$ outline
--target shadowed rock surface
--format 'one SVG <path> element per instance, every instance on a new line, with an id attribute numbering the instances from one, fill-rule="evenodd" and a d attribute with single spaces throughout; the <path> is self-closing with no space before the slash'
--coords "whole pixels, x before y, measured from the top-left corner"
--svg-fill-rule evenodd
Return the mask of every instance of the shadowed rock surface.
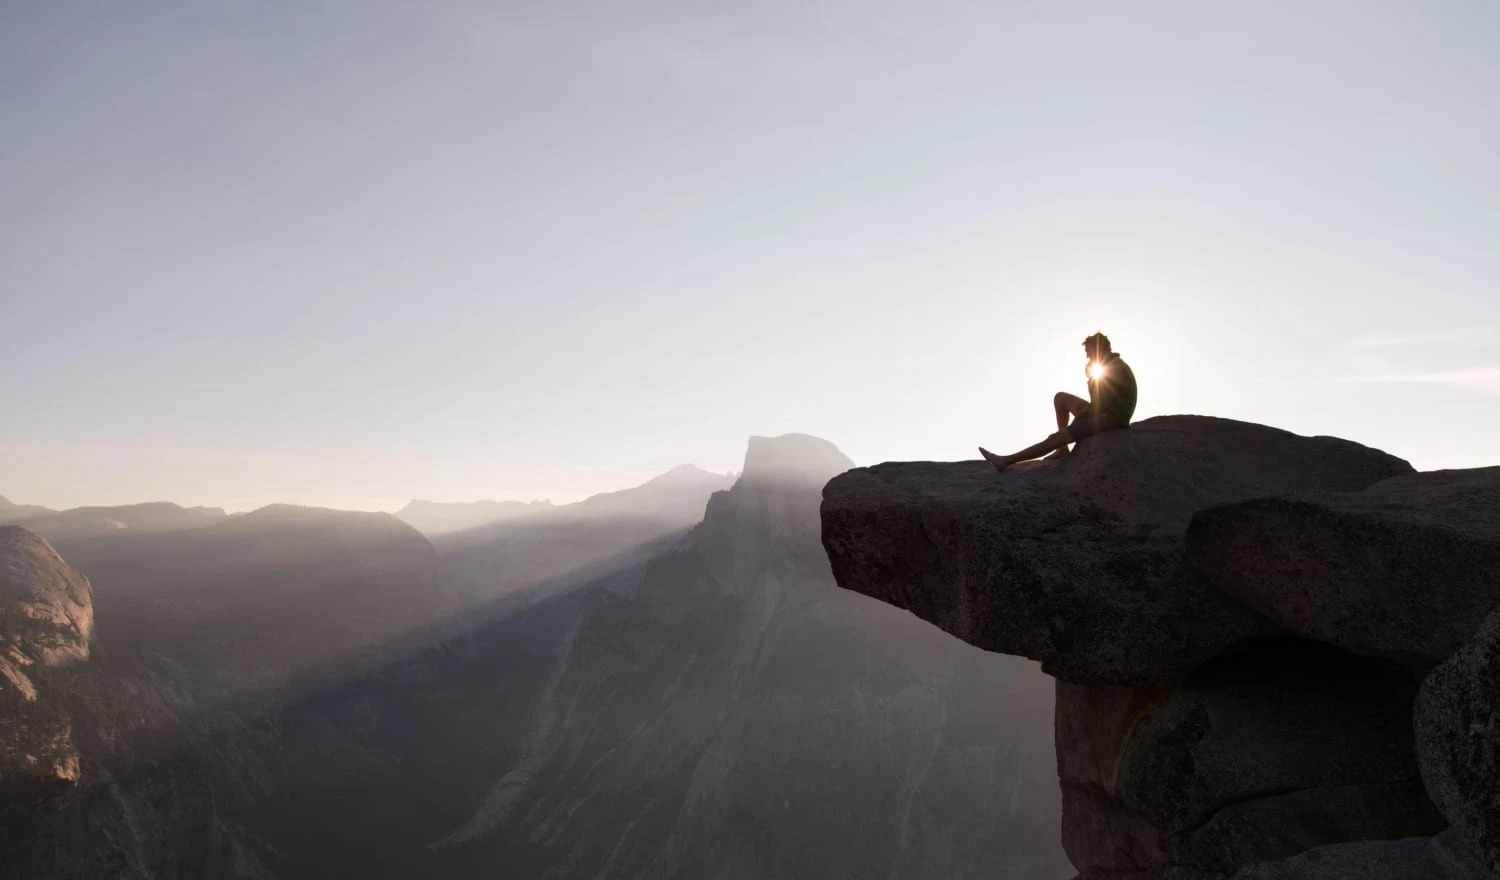
<path id="1" fill-rule="evenodd" d="M 1064 790 L 1064 844 L 1075 864 L 1139 871 L 1161 864 L 1228 874 L 1245 864 L 1292 855 L 1329 842 L 1436 833 L 1446 824 L 1429 801 L 1416 774 L 1409 715 L 1416 682 L 1404 669 L 1307 642 L 1268 639 L 1209 662 L 1179 688 L 1155 692 L 1058 683 L 1057 712 L 1059 778 Z"/>
<path id="2" fill-rule="evenodd" d="M 1433 672 L 1422 685 L 1416 708 L 1416 738 L 1422 775 L 1430 792 L 1458 836 L 1490 871 L 1500 876 L 1500 610 L 1494 611 L 1470 642 Z"/>
<path id="3" fill-rule="evenodd" d="M 1500 466 L 1482 469 L 1430 472 L 1389 479 L 1353 494 L 1316 493 L 1254 500 L 1213 509 L 1197 516 L 1187 534 L 1189 560 L 1219 589 L 1290 633 L 1335 644 L 1357 653 L 1393 659 L 1424 671 L 1454 653 L 1500 600 Z"/>
<path id="4" fill-rule="evenodd" d="M 830 482 L 823 493 L 823 540 L 839 584 L 906 609 L 980 648 L 1039 659 L 1048 673 L 1074 682 L 1145 687 L 1175 684 L 1204 660 L 1237 641 L 1267 630 L 1260 618 L 1205 584 L 1198 573 L 1181 565 L 1184 534 L 1193 515 L 1207 507 L 1259 496 L 1317 489 L 1352 492 L 1389 476 L 1412 473 L 1406 461 L 1336 437 L 1307 438 L 1263 426 L 1199 416 L 1158 417 L 1092 438 L 1067 460 L 1020 465 L 1001 475 L 985 462 L 889 463 L 851 471 Z"/>
<path id="5" fill-rule="evenodd" d="M 1291 858 L 1257 865 L 1235 874 L 1233 880 L 1488 880 L 1491 876 L 1479 866 L 1461 844 L 1445 833 L 1436 837 L 1417 837 L 1387 841 L 1369 841 L 1323 846 Z"/>

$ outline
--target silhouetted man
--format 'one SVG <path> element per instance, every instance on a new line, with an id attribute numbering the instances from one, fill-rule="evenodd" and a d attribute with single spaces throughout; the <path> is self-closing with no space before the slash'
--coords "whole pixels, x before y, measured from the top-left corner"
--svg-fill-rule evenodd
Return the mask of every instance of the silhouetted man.
<path id="1" fill-rule="evenodd" d="M 1087 360 L 1085 369 L 1090 397 L 1087 401 L 1066 392 L 1055 394 L 1054 402 L 1058 431 L 1039 443 L 1009 456 L 999 456 L 979 446 L 980 453 L 1000 471 L 1013 464 L 1046 455 L 1050 458 L 1060 458 L 1069 454 L 1069 444 L 1104 431 L 1128 427 L 1137 402 L 1137 385 L 1132 371 L 1119 354 L 1113 352 L 1108 337 L 1097 332 L 1083 341 Z"/>

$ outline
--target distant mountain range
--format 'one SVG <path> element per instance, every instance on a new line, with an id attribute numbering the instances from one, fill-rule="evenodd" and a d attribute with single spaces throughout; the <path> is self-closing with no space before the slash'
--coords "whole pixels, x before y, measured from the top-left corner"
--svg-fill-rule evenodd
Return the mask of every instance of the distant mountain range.
<path id="1" fill-rule="evenodd" d="M 52 509 L 37 505 L 20 505 L 12 502 L 4 496 L 0 496 L 0 524 L 11 522 L 21 519 L 47 514 L 56 513 Z"/>
<path id="2" fill-rule="evenodd" d="M 429 536 L 466 530 L 495 522 L 545 513 L 555 509 L 551 501 L 545 500 L 527 502 L 482 500 L 469 502 L 439 502 L 423 500 L 413 500 L 394 514 L 400 519 Z"/>
<path id="3" fill-rule="evenodd" d="M 684 467 L 637 487 L 429 538 L 394 516 L 276 505 L 236 517 L 147 504 L 157 515 L 82 515 L 53 529 L 54 542 L 14 525 L 0 550 L 0 595 L 40 610 L 0 617 L 7 667 L 0 705 L 0 876 L 221 877 L 674 877 L 981 876 L 1046 880 L 1070 875 L 1058 844 L 1058 795 L 1052 753 L 1052 685 L 1031 663 L 972 650 L 905 613 L 835 587 L 818 536 L 821 485 L 851 464 L 830 443 L 803 435 L 752 439 L 738 480 Z M 46 631 L 29 627 L 39 613 L 58 622 Z"/>
<path id="4" fill-rule="evenodd" d="M 462 531 L 430 535 L 443 559 L 445 577 L 454 590 L 477 606 L 502 600 L 508 611 L 537 596 L 645 561 L 701 521 L 712 494 L 729 489 L 735 478 L 683 465 L 631 489 L 595 495 L 574 504 L 553 506 L 524 517 L 513 517 Z"/>
<path id="5" fill-rule="evenodd" d="M 22 524 L 30 531 L 50 540 L 104 534 L 121 531 L 146 532 L 194 528 L 223 520 L 227 515 L 223 509 L 204 507 L 185 508 L 169 502 L 150 502 L 119 506 L 91 506 L 58 511 L 34 505 L 18 505 L 0 506 L 0 523 Z"/>

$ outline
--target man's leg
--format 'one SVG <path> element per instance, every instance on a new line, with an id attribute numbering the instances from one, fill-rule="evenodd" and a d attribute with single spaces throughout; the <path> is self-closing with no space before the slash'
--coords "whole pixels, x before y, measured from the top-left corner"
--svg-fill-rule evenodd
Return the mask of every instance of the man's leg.
<path id="1" fill-rule="evenodd" d="M 1062 431 L 1068 428 L 1070 417 L 1077 416 L 1087 405 L 1087 401 L 1066 392 L 1058 392 L 1053 399 L 1058 431 Z M 1069 446 L 1065 443 L 1051 452 L 1047 457 L 1051 459 L 1063 458 L 1069 454 Z"/>
<path id="2" fill-rule="evenodd" d="M 1070 417 L 1075 415 L 1088 404 L 1086 400 L 1066 392 L 1058 392 L 1054 398 L 1054 406 L 1058 430 L 1067 429 Z"/>
<path id="3" fill-rule="evenodd" d="M 982 455 L 998 469 L 1003 470 L 1012 464 L 1037 458 L 1060 449 L 1064 449 L 1074 440 L 1067 429 L 1063 428 L 1042 441 L 1009 456 L 998 456 L 981 447 L 979 448 Z"/>

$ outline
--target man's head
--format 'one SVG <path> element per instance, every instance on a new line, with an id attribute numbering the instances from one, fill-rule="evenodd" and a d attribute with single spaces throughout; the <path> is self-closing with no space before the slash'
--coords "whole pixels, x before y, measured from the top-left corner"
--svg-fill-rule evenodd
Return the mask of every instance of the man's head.
<path id="1" fill-rule="evenodd" d="M 1110 339 L 1101 332 L 1097 332 L 1086 338 L 1083 343 L 1087 358 L 1092 361 L 1098 361 L 1102 360 L 1112 353 Z"/>

